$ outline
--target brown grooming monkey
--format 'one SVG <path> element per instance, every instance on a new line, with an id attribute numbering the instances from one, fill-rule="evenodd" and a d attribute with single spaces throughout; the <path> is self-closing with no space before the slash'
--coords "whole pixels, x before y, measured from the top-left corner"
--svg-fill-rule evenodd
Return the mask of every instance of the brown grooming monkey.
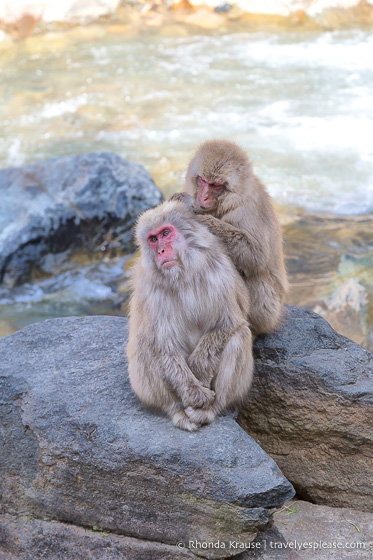
<path id="1" fill-rule="evenodd" d="M 288 288 L 287 277 L 283 257 L 281 229 L 273 208 L 270 197 L 261 181 L 254 175 L 250 161 L 244 151 L 234 143 L 220 140 L 213 140 L 202 144 L 189 164 L 186 176 L 186 192 L 195 199 L 194 205 L 185 193 L 177 193 L 170 200 L 183 200 L 185 204 L 193 207 L 197 220 L 223 241 L 232 260 L 246 284 L 250 297 L 249 322 L 254 335 L 272 332 L 279 322 Z"/>
<path id="2" fill-rule="evenodd" d="M 216 415 L 241 402 L 246 398 L 252 379 L 253 365 L 251 333 L 247 321 L 250 305 L 247 290 L 220 240 L 196 220 L 193 211 L 180 201 L 170 201 L 142 214 L 136 228 L 136 240 L 142 254 L 130 272 L 133 292 L 130 303 L 130 330 L 127 351 L 131 386 L 144 404 L 164 411 L 178 428 L 193 431 L 213 421 Z"/>

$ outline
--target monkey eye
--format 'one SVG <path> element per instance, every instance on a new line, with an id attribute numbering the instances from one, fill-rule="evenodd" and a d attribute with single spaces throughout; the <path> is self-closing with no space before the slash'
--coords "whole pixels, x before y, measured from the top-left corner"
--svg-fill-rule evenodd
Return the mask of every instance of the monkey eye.
<path id="1" fill-rule="evenodd" d="M 200 176 L 197 176 L 197 180 L 198 180 L 204 184 L 208 184 L 208 183 L 205 179 Z"/>
<path id="2" fill-rule="evenodd" d="M 157 241 L 157 237 L 155 236 L 150 236 L 149 238 L 150 242 L 155 243 Z"/>
<path id="3" fill-rule="evenodd" d="M 169 235 L 169 230 L 164 230 L 162 234 L 164 237 Z"/>

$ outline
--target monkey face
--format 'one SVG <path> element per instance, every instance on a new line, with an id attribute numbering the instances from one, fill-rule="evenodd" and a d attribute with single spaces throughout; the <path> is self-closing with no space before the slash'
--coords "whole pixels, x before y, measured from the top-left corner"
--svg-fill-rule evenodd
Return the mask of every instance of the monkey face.
<path id="1" fill-rule="evenodd" d="M 155 261 L 158 267 L 164 270 L 168 270 L 178 265 L 179 263 L 178 254 L 183 244 L 183 237 L 172 224 L 162 224 L 160 227 L 153 231 L 149 232 L 147 239 L 147 242 L 154 254 Z"/>
<path id="2" fill-rule="evenodd" d="M 197 176 L 196 184 L 197 188 L 197 192 L 196 197 L 199 204 L 202 209 L 212 211 L 216 208 L 218 202 L 218 198 L 224 193 L 225 189 L 225 185 L 221 183 L 210 182 L 201 176 Z"/>

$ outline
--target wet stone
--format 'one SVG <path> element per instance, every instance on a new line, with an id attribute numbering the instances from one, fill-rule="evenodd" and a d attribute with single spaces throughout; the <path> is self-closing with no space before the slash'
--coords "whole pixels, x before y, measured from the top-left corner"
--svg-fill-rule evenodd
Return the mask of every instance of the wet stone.
<path id="1" fill-rule="evenodd" d="M 44 160 L 21 167 L 13 167 L 0 170 L 0 280 L 10 287 L 30 280 L 32 270 L 49 254 L 66 255 L 69 250 L 83 248 L 88 251 L 106 254 L 133 250 L 132 229 L 138 215 L 145 210 L 162 202 L 162 195 L 145 169 L 139 165 L 126 161 L 114 153 L 98 152 L 85 155 Z"/>

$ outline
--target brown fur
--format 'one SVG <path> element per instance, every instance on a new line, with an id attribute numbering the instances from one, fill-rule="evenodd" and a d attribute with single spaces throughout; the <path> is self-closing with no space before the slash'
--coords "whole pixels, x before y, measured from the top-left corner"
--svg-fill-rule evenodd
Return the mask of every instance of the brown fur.
<path id="1" fill-rule="evenodd" d="M 251 333 L 246 319 L 249 312 L 249 298 L 243 282 L 226 253 L 223 244 L 208 229 L 196 221 L 193 212 L 182 203 L 176 201 L 164 203 L 160 206 L 144 213 L 139 219 L 136 230 L 136 240 L 142 254 L 131 271 L 133 293 L 130 304 L 130 331 L 127 351 L 129 362 L 129 374 L 132 388 L 144 404 L 161 410 L 170 416 L 175 426 L 190 431 L 196 430 L 203 424 L 210 423 L 216 415 L 239 403 L 246 397 L 251 383 L 253 366 Z M 148 234 L 164 224 L 171 224 L 176 228 L 181 240 L 178 247 L 178 265 L 168 270 L 163 270 L 156 264 L 154 254 L 147 242 Z"/>
<path id="2" fill-rule="evenodd" d="M 283 305 L 288 289 L 287 277 L 283 257 L 281 229 L 275 214 L 270 197 L 260 180 L 253 174 L 252 167 L 246 154 L 236 145 L 227 141 L 214 140 L 202 144 L 188 166 L 186 178 L 186 191 L 197 200 L 198 190 L 197 176 L 201 176 L 211 183 L 224 183 L 224 189 L 216 195 L 215 207 L 206 211 L 194 204 L 194 210 L 199 214 L 198 221 L 206 226 L 223 241 L 230 256 L 245 282 L 249 293 L 251 302 L 249 320 L 254 335 L 271 332 L 275 329 L 279 322 Z"/>

